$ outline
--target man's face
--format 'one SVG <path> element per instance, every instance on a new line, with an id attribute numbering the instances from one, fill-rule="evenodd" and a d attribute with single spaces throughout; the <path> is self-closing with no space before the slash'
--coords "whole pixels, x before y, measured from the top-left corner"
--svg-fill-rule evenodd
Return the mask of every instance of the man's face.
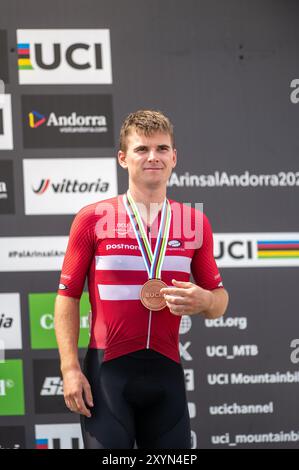
<path id="1" fill-rule="evenodd" d="M 165 185 L 171 174 L 172 170 L 176 164 L 176 150 L 172 148 L 171 138 L 169 134 L 162 133 L 158 132 L 148 137 L 132 129 L 127 138 L 127 152 L 119 151 L 118 155 L 119 163 L 123 168 L 128 169 L 130 181 L 140 188 L 145 187 L 155 189 Z"/>

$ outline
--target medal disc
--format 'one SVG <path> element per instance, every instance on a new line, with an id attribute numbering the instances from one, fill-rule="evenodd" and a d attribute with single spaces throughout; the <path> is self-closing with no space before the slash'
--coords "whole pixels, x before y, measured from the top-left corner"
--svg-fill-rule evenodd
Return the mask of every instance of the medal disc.
<path id="1" fill-rule="evenodd" d="M 142 303 L 146 308 L 150 310 L 157 311 L 161 310 L 166 307 L 166 302 L 163 295 L 160 294 L 160 290 L 165 287 L 168 287 L 167 284 L 159 279 L 150 279 L 143 285 L 140 294 L 140 299 Z"/>

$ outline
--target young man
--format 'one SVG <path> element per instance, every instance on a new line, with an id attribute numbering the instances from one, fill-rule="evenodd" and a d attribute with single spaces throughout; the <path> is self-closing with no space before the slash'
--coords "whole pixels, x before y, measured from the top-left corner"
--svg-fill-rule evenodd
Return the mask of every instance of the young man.
<path id="1" fill-rule="evenodd" d="M 216 318 L 224 314 L 228 303 L 228 295 L 223 286 L 213 255 L 213 241 L 211 229 L 207 217 L 193 208 L 166 198 L 167 182 L 177 161 L 172 125 L 167 117 L 156 111 L 143 110 L 130 114 L 124 121 L 120 134 L 119 164 L 128 171 L 129 181 L 127 193 L 83 208 L 74 219 L 61 275 L 55 310 L 55 326 L 61 361 L 66 406 L 72 411 L 80 414 L 85 448 L 133 448 L 135 440 L 139 448 L 167 448 L 190 449 L 190 427 L 183 372 L 179 355 L 179 326 L 182 315 L 202 314 L 209 318 Z M 79 364 L 77 346 L 79 330 L 79 302 L 87 275 L 92 314 L 89 348 L 86 355 L 83 374 Z M 189 282 L 191 271 L 197 284 Z M 187 226 L 195 226 L 194 232 L 186 231 Z"/>

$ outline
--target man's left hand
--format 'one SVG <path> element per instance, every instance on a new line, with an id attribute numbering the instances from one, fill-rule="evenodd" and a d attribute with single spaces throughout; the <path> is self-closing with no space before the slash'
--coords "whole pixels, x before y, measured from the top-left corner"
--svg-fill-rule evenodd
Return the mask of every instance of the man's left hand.
<path id="1" fill-rule="evenodd" d="M 212 292 L 190 282 L 177 281 L 173 279 L 172 281 L 173 287 L 162 288 L 160 292 L 164 296 L 167 305 L 171 313 L 181 316 L 182 315 L 191 315 L 207 311 L 212 307 L 213 301 L 213 296 Z"/>

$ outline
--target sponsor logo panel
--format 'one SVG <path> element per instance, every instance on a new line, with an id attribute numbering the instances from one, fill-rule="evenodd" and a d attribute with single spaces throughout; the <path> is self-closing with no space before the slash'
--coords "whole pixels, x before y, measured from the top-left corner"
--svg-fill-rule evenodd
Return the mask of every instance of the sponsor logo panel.
<path id="1" fill-rule="evenodd" d="M 0 80 L 3 80 L 4 83 L 8 83 L 9 79 L 8 68 L 8 57 L 7 36 L 7 32 L 4 30 L 0 30 Z"/>
<path id="2" fill-rule="evenodd" d="M 18 359 L 9 359 L 0 363 L 0 416 L 24 415 L 25 411 L 24 400 L 23 371 L 22 361 Z"/>
<path id="3" fill-rule="evenodd" d="M 293 447 L 298 448 L 299 434 L 298 430 L 289 430 L 287 431 L 279 429 L 271 432 L 267 431 L 263 433 L 247 434 L 237 434 L 233 435 L 228 432 L 224 434 L 211 436 L 211 444 L 221 446 L 225 445 L 231 447 L 235 447 L 239 445 L 243 447 L 246 445 L 254 445 L 253 449 L 254 448 L 260 448 L 271 447 L 275 446 L 276 448 L 280 444 L 286 444 L 287 442 L 288 447 Z"/>
<path id="4" fill-rule="evenodd" d="M 239 404 L 235 402 L 233 403 L 226 403 L 219 405 L 213 405 L 209 406 L 209 414 L 213 416 L 223 416 L 221 415 L 231 416 L 249 414 L 271 414 L 274 412 L 274 408 L 273 401 L 268 403 L 258 404 Z"/>
<path id="5" fill-rule="evenodd" d="M 64 401 L 63 392 L 63 383 L 61 375 L 59 361 L 55 359 L 47 359 L 45 360 L 34 360 L 33 363 L 34 388 L 35 398 L 35 409 L 36 413 L 67 413 L 68 411 Z"/>
<path id="6" fill-rule="evenodd" d="M 110 38 L 110 31 L 105 29 L 20 29 L 17 32 L 18 67 L 19 73 L 19 83 L 28 85 L 33 84 L 112 84 L 112 72 Z"/>
<path id="7" fill-rule="evenodd" d="M 15 212 L 14 190 L 13 171 L 13 162 L 9 160 L 2 160 L 0 163 L 0 214 L 14 214 Z M 1 109 L 0 111 L 0 118 L 1 116 Z"/>
<path id="8" fill-rule="evenodd" d="M 105 147 L 114 147 L 113 134 L 112 95 L 22 95 L 22 102 L 23 139 L 25 148 L 42 148 Z"/>
<path id="9" fill-rule="evenodd" d="M 31 338 L 31 345 L 32 349 L 57 349 L 57 343 L 54 328 L 54 306 L 56 295 L 56 293 L 31 293 L 29 296 L 29 309 Z M 90 307 L 88 293 L 84 292 L 80 301 L 80 332 L 78 344 L 79 348 L 84 348 L 87 346 L 89 339 L 89 317 Z"/>
<path id="10" fill-rule="evenodd" d="M 22 426 L 0 426 L 0 449 L 26 449 L 25 432 L 25 428 Z"/>
<path id="11" fill-rule="evenodd" d="M 271 232 L 269 233 L 236 233 L 214 234 L 214 253 L 217 264 L 220 268 L 233 267 L 278 267 L 299 266 L 299 233 L 277 233 Z"/>
<path id="12" fill-rule="evenodd" d="M 272 174 L 255 174 L 246 169 L 243 173 L 237 174 L 228 173 L 225 171 L 216 171 L 210 174 L 190 174 L 188 171 L 183 174 L 172 173 L 168 182 L 168 187 L 177 187 L 181 188 L 188 187 L 199 187 L 207 189 L 212 188 L 241 188 L 239 189 L 265 187 L 274 188 L 299 187 L 299 171 L 293 170 L 288 170 Z"/>
<path id="13" fill-rule="evenodd" d="M 11 94 L 2 94 L 0 97 L 0 150 L 9 150 L 13 149 L 13 140 L 12 123 L 11 100 Z"/>
<path id="14" fill-rule="evenodd" d="M 36 449 L 84 449 L 83 443 L 80 424 L 78 423 L 74 423 L 72 424 L 56 424 L 36 425 L 35 428 L 36 445 Z"/>
<path id="15" fill-rule="evenodd" d="M 112 158 L 80 158 L 74 159 L 63 158 L 59 159 L 23 159 L 24 179 L 25 205 L 25 212 L 27 215 L 48 214 L 75 214 L 84 206 L 95 202 L 113 197 L 117 195 L 117 178 L 116 159 Z"/>
<path id="16" fill-rule="evenodd" d="M 68 240 L 68 237 L 60 236 L 51 236 L 49 237 L 0 237 L 0 272 L 37 271 L 58 271 L 62 269 L 62 264 L 66 249 Z"/>
<path id="17" fill-rule="evenodd" d="M 20 295 L 17 293 L 0 293 L 0 338 L 3 343 L 4 350 L 22 349 L 21 319 L 20 302 Z"/>
<path id="18" fill-rule="evenodd" d="M 225 373 L 211 373 L 207 374 L 207 383 L 212 386 L 217 385 L 261 385 L 268 384 L 266 385 L 281 384 L 295 384 L 299 383 L 299 371 L 288 371 L 282 372 L 276 371 L 263 373 L 263 372 L 256 374 L 246 374 L 242 372 L 236 371 L 237 372 Z"/>
<path id="19" fill-rule="evenodd" d="M 257 344 L 247 345 L 242 344 L 240 345 L 235 344 L 233 345 L 222 345 L 219 344 L 215 345 L 210 345 L 206 346 L 206 357 L 212 357 L 225 358 L 230 360 L 242 357 L 256 357 L 259 353 L 259 348 Z"/>
<path id="20" fill-rule="evenodd" d="M 248 318 L 244 316 L 240 317 L 240 316 L 235 317 L 227 316 L 226 315 L 215 319 L 205 319 L 204 321 L 205 327 L 210 328 L 235 328 L 240 330 L 244 330 L 247 329 L 248 323 Z"/>

